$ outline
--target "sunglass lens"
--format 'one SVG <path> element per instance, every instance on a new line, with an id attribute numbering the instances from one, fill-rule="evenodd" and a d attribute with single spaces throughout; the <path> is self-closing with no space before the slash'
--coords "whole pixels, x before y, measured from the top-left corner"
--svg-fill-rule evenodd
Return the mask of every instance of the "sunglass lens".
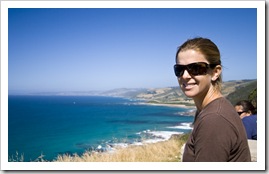
<path id="1" fill-rule="evenodd" d="M 195 64 L 191 64 L 188 69 L 189 73 L 193 75 L 205 75 L 207 72 L 207 68 L 206 64 L 202 63 L 193 63 Z"/>
<path id="2" fill-rule="evenodd" d="M 174 65 L 174 70 L 175 74 L 177 77 L 181 77 L 183 75 L 184 69 L 185 69 L 183 65 Z"/>
<path id="3" fill-rule="evenodd" d="M 243 111 L 241 112 L 236 112 L 240 115 L 245 112 Z"/>

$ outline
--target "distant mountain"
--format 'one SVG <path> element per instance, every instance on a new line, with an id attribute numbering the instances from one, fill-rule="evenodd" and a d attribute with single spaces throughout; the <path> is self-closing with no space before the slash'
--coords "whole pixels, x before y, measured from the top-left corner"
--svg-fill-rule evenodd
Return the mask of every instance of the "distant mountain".
<path id="1" fill-rule="evenodd" d="M 32 93 L 28 93 L 23 95 L 45 95 L 68 96 L 107 96 L 127 98 L 132 99 L 143 100 L 149 103 L 162 104 L 181 104 L 189 106 L 193 106 L 194 104 L 193 100 L 185 96 L 182 92 L 179 86 L 174 87 L 158 88 L 121 88 L 112 90 L 104 91 L 80 91 L 58 92 L 52 92 Z M 253 80 L 237 80 L 224 82 L 222 85 L 222 92 L 224 96 L 228 98 L 231 102 L 233 104 L 240 100 L 244 99 L 249 100 L 256 106 L 257 96 L 257 80 L 255 79 Z"/>
<path id="2" fill-rule="evenodd" d="M 110 96 L 130 98 L 135 99 L 144 100 L 150 103 L 163 104 L 175 104 L 194 105 L 194 104 L 193 100 L 185 96 L 180 89 L 178 85 L 177 87 L 158 88 L 154 88 L 146 89 L 145 88 L 139 89 L 131 89 L 125 88 L 112 90 L 101 93 L 101 95 Z M 223 95 L 229 99 L 232 103 L 233 104 L 239 100 L 248 99 L 249 95 L 254 92 L 254 94 L 257 87 L 257 80 L 255 79 L 253 80 L 237 80 L 224 82 L 222 85 L 222 91 Z M 252 100 L 255 100 L 255 94 L 252 95 L 254 95 Z"/>
<path id="3" fill-rule="evenodd" d="M 139 94 L 144 92 L 148 89 L 144 88 L 118 88 L 120 89 L 109 90 L 98 94 L 104 96 L 121 97 L 125 98 L 129 98 L 133 99 L 138 97 L 136 96 L 139 95 Z"/>

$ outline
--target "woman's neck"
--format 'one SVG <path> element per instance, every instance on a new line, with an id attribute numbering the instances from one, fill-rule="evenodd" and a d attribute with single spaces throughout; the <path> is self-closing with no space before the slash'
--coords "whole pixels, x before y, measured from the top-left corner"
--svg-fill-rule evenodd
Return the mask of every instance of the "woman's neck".
<path id="1" fill-rule="evenodd" d="M 198 111 L 199 112 L 206 106 L 211 102 L 216 99 L 222 97 L 223 97 L 223 96 L 219 90 L 217 90 L 213 87 L 211 88 L 210 88 L 206 94 L 201 96 L 196 96 L 198 97 L 194 98 L 194 101 Z"/>

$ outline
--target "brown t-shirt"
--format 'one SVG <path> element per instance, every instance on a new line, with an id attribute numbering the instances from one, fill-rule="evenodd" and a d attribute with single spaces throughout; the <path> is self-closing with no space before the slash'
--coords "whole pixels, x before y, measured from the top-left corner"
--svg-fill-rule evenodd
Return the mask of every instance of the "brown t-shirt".
<path id="1" fill-rule="evenodd" d="M 193 130 L 186 144 L 185 149 L 183 155 L 183 162 L 250 162 L 251 158 L 245 130 L 241 120 L 231 103 L 226 99 L 222 97 L 214 100 L 210 103 L 198 114 L 194 123 Z"/>

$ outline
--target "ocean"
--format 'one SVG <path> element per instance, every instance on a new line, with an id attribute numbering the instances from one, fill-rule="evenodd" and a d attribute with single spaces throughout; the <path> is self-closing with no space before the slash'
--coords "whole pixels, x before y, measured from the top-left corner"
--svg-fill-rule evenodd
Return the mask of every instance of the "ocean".
<path id="1" fill-rule="evenodd" d="M 14 96 L 10 95 L 8 98 L 8 149 L 9 161 L 15 160 L 16 154 L 23 155 L 25 162 L 38 160 L 38 157 L 42 155 L 44 160 L 52 161 L 60 154 L 81 154 L 87 150 L 105 151 L 116 146 L 120 146 L 125 147 L 131 144 L 141 145 L 147 143 L 152 143 L 169 139 L 172 134 L 183 134 L 191 131 L 192 116 L 183 115 L 190 109 L 175 107 L 146 105 L 141 103 L 141 101 L 112 97 L 88 96 Z"/>

